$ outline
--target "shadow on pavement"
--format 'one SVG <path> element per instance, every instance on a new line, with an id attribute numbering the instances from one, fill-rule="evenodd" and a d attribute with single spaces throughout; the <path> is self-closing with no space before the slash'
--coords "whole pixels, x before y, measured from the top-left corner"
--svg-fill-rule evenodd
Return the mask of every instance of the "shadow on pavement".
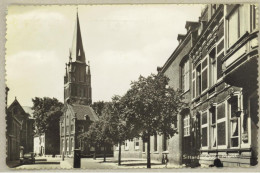
<path id="1" fill-rule="evenodd" d="M 105 161 L 107 162 L 101 161 L 98 163 L 118 163 L 118 161 L 116 160 L 112 160 L 110 161 Z M 122 160 L 121 163 L 126 162 L 132 162 L 141 161 L 139 160 Z"/>
<path id="2" fill-rule="evenodd" d="M 60 164 L 60 162 L 36 162 L 36 164 Z"/>
<path id="3" fill-rule="evenodd" d="M 35 159 L 35 161 L 47 161 L 47 159 Z"/>
<path id="4" fill-rule="evenodd" d="M 121 164 L 121 166 L 145 166 L 148 164 L 146 163 L 130 163 L 126 164 Z M 157 163 L 151 163 L 151 167 L 153 165 L 161 165 L 163 164 Z"/>

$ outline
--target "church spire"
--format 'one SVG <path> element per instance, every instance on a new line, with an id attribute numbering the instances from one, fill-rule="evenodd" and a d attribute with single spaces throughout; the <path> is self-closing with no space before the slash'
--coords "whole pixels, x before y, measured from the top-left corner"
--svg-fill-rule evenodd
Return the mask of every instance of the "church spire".
<path id="1" fill-rule="evenodd" d="M 78 13 L 78 9 L 77 7 L 76 20 L 74 31 L 72 43 L 71 50 L 71 57 L 72 61 L 76 61 L 85 62 L 85 54 L 84 52 L 82 39 L 81 34 L 79 19 Z"/>
<path id="2" fill-rule="evenodd" d="M 70 100 L 70 104 L 75 104 L 90 105 L 92 101 L 92 97 L 91 78 L 89 63 L 88 64 L 86 63 L 85 54 L 83 47 L 82 39 L 81 35 L 79 19 L 78 11 L 77 10 L 76 17 L 76 21 L 73 35 L 72 46 L 70 50 L 69 51 L 69 62 L 66 64 L 64 80 L 64 101 L 65 103 L 68 99 Z"/>

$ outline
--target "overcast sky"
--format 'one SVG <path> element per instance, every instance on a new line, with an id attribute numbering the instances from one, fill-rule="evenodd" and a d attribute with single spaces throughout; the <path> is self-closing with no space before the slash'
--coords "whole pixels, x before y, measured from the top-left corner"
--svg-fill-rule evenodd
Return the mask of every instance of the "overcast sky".
<path id="1" fill-rule="evenodd" d="M 177 35 L 186 33 L 185 25 L 186 21 L 198 21 L 203 5 L 94 5 L 90 6 L 78 6 L 78 10 L 83 43 L 87 61 L 90 61 L 92 78 L 92 89 L 93 101 L 98 101 L 100 100 L 109 101 L 114 94 L 123 95 L 130 87 L 130 82 L 138 79 L 139 75 L 147 76 L 152 73 L 156 73 L 156 68 L 163 65 L 177 46 L 178 44 Z M 19 102 L 24 106 L 32 106 L 31 98 L 38 97 L 54 97 L 63 102 L 63 88 L 64 82 L 65 64 L 69 59 L 69 49 L 72 43 L 72 39 L 76 17 L 76 6 L 9 6 L 7 19 L 6 68 L 7 76 L 6 74 L 7 85 L 10 89 L 8 97 L 8 104 L 10 105 L 16 96 Z"/>

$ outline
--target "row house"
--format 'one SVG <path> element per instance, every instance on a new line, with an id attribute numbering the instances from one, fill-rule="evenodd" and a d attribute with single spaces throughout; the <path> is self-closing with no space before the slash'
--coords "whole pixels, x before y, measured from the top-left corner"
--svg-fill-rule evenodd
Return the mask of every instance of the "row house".
<path id="1" fill-rule="evenodd" d="M 248 4 L 236 4 L 232 5 L 208 5 L 207 8 L 200 18 L 202 30 L 195 44 L 189 53 L 189 57 L 192 63 L 191 74 L 192 72 L 192 87 L 191 112 L 192 121 L 195 122 L 191 126 L 197 125 L 201 128 L 197 136 L 200 136 L 199 161 L 201 165 L 211 165 L 216 158 L 220 159 L 224 166 L 232 166 L 255 165 L 257 158 L 257 127 L 258 117 L 257 112 L 258 108 L 257 83 L 258 39 L 257 41 L 258 32 L 256 16 L 256 6 Z"/>
<path id="2" fill-rule="evenodd" d="M 178 35 L 179 44 L 162 68 L 158 68 L 158 72 L 165 74 L 170 80 L 168 85 L 176 89 L 182 89 L 183 101 L 187 104 L 180 112 L 176 126 L 178 129 L 178 134 L 169 139 L 159 135 L 151 136 L 151 159 L 160 161 L 167 156 L 169 162 L 180 165 L 185 164 L 192 167 L 200 165 L 205 166 L 213 165 L 216 158 L 220 159 L 224 166 L 232 166 L 255 165 L 257 160 L 257 145 L 258 101 L 257 90 L 258 38 L 257 6 L 248 4 L 237 4 L 231 5 L 215 4 L 205 5 L 197 22 L 186 22 L 187 33 Z M 134 139 L 125 141 L 122 148 L 122 157 L 146 158 L 146 150 L 147 144 L 140 139 Z M 118 145 L 114 152 L 114 157 L 118 158 Z"/>

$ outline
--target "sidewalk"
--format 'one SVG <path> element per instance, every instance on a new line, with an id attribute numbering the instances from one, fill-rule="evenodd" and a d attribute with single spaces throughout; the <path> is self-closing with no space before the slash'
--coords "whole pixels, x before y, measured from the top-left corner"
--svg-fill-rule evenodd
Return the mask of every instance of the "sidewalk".
<path id="1" fill-rule="evenodd" d="M 146 159 L 132 158 L 124 158 L 121 160 L 121 164 L 119 167 L 117 159 L 113 158 L 106 158 L 106 162 L 103 162 L 103 158 L 98 158 L 95 160 L 94 160 L 91 158 L 82 158 L 81 161 L 81 168 L 84 169 L 146 169 Z M 151 160 L 151 168 L 157 169 L 176 168 L 181 168 L 181 166 L 177 165 L 169 164 L 168 163 L 167 168 L 165 164 L 162 164 L 158 161 Z M 65 160 L 61 162 L 61 168 L 65 169 L 69 169 L 73 167 L 73 159 L 71 158 L 66 158 Z"/>

